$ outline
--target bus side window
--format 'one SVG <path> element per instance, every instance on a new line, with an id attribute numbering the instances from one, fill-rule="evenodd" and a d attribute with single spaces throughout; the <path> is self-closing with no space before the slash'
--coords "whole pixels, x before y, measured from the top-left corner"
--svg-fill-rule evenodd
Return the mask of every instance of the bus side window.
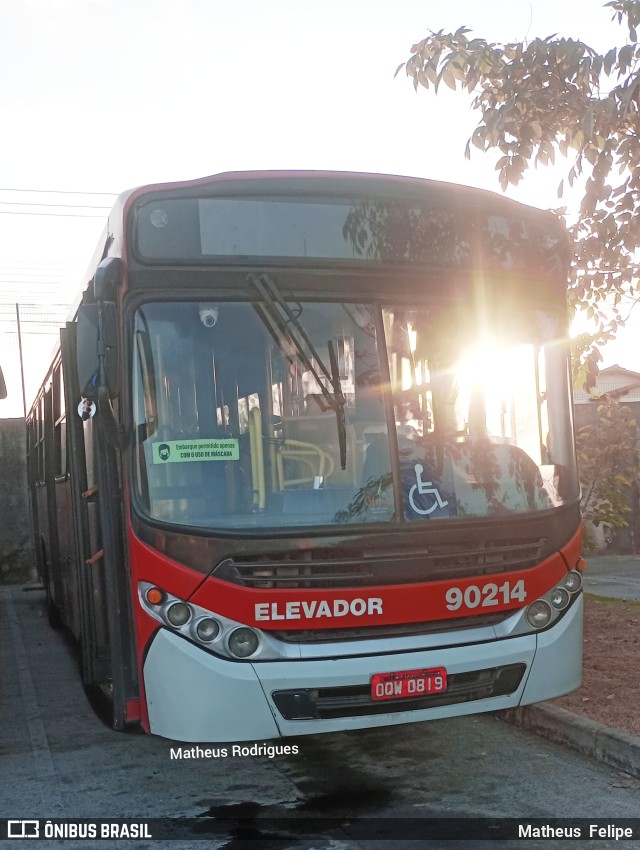
<path id="1" fill-rule="evenodd" d="M 54 441 L 53 449 L 54 453 L 54 475 L 59 478 L 67 474 L 66 438 L 66 420 L 63 373 L 60 366 L 54 371 L 53 378 L 53 407 Z"/>

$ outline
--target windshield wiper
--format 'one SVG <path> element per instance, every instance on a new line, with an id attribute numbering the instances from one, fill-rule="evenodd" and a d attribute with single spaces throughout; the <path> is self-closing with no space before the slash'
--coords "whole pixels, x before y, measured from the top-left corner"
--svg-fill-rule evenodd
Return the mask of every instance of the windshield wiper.
<path id="1" fill-rule="evenodd" d="M 345 408 L 346 400 L 343 393 L 339 372 L 338 361 L 333 340 L 328 341 L 330 372 L 327 368 L 292 309 L 282 296 L 275 282 L 266 274 L 257 275 L 249 273 L 248 278 L 261 297 L 261 305 L 267 318 L 285 340 L 292 344 L 303 365 L 310 371 L 319 387 L 328 407 L 335 412 L 337 427 L 341 469 L 346 470 L 346 429 Z M 321 371 L 332 387 L 332 394 L 328 391 L 313 363 L 312 358 L 318 365 Z"/>

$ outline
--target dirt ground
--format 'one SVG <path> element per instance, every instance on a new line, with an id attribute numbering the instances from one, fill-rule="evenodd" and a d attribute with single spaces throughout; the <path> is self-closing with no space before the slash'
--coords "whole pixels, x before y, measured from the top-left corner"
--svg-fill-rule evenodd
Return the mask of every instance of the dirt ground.
<path id="1" fill-rule="evenodd" d="M 556 705 L 609 726 L 625 730 L 636 735 L 640 735 L 640 603 L 585 595 L 585 633 L 583 683 L 580 689 L 568 695 L 553 701 Z"/>

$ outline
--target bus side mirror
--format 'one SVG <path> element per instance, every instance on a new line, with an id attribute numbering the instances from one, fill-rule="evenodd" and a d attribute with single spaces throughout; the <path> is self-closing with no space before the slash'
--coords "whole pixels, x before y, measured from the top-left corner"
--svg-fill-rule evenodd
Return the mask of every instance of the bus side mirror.
<path id="1" fill-rule="evenodd" d="M 82 304 L 78 311 L 77 334 L 77 367 L 79 384 L 82 396 L 97 402 L 101 385 L 108 389 L 109 399 L 118 396 L 117 379 L 118 375 L 117 336 L 115 305 L 113 302 L 103 302 L 99 304 Z M 103 361 L 101 373 L 101 358 Z"/>

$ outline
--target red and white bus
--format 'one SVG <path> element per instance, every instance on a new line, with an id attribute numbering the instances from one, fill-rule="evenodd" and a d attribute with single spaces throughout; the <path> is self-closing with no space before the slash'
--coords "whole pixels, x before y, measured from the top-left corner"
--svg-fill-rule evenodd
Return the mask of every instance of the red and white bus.
<path id="1" fill-rule="evenodd" d="M 556 217 L 483 191 L 418 179 L 349 173 L 261 172 L 224 174 L 190 182 L 146 186 L 123 194 L 113 210 L 79 301 L 27 419 L 29 466 L 36 544 L 51 622 L 63 621 L 79 642 L 83 682 L 110 695 L 115 729 L 132 723 L 173 740 L 222 742 L 268 738 L 413 722 L 513 707 L 558 696 L 580 685 L 582 649 L 581 532 L 566 335 L 567 237 Z"/>

